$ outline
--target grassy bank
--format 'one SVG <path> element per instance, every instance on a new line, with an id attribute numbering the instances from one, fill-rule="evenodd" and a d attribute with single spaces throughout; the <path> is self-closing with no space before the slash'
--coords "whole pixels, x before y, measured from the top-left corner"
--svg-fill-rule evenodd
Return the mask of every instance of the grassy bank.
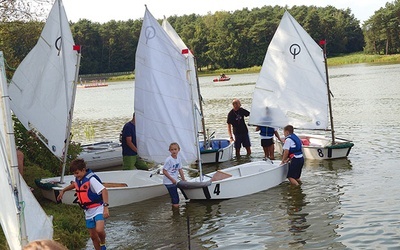
<path id="1" fill-rule="evenodd" d="M 362 53 L 356 53 L 328 58 L 328 65 L 331 66 L 362 63 L 400 63 L 400 54 L 388 55 L 368 55 L 361 52 Z"/>
<path id="2" fill-rule="evenodd" d="M 24 178 L 28 185 L 34 188 L 33 193 L 45 211 L 49 216 L 53 216 L 54 235 L 53 239 L 65 245 L 69 249 L 83 249 L 86 245 L 87 240 L 90 238 L 86 228 L 83 211 L 78 205 L 70 206 L 72 205 L 58 204 L 47 200 L 43 197 L 39 188 L 34 183 L 35 179 L 51 176 L 50 172 L 43 170 L 38 166 L 26 164 L 28 165 L 24 167 Z M 0 249 L 9 249 L 4 234 L 0 228 Z"/>
<path id="3" fill-rule="evenodd" d="M 400 54 L 390 55 L 368 55 L 361 52 L 337 56 L 328 58 L 328 66 L 334 66 L 350 64 L 365 63 L 400 63 Z M 253 66 L 253 67 L 241 69 L 225 69 L 211 70 L 203 69 L 197 73 L 200 76 L 217 76 L 223 73 L 229 75 L 249 73 L 259 73 L 262 66 Z M 134 74 L 128 74 L 130 75 L 113 76 L 108 78 L 107 81 L 114 82 L 112 81 L 117 81 L 134 80 Z"/>

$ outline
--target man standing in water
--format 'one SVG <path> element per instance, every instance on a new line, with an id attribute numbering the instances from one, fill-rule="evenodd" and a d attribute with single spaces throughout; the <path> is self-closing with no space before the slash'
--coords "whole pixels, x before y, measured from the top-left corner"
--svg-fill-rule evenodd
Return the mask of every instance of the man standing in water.
<path id="1" fill-rule="evenodd" d="M 227 120 L 228 126 L 228 132 L 230 137 L 230 141 L 234 141 L 235 150 L 236 154 L 236 158 L 240 158 L 240 153 L 241 145 L 246 148 L 247 156 L 251 156 L 251 145 L 247 126 L 245 123 L 244 117 L 247 117 L 251 114 L 248 110 L 241 108 L 241 104 L 239 99 L 234 99 L 232 102 L 233 108 L 228 114 Z M 232 132 L 233 129 L 233 134 Z"/>
<path id="2" fill-rule="evenodd" d="M 132 120 L 125 124 L 121 133 L 122 152 L 123 158 L 123 169 L 126 170 L 139 169 L 144 170 L 148 170 L 148 167 L 144 161 L 140 159 L 137 153 L 138 150 L 136 144 L 136 136 L 135 117 L 135 113 L 133 113 Z"/>

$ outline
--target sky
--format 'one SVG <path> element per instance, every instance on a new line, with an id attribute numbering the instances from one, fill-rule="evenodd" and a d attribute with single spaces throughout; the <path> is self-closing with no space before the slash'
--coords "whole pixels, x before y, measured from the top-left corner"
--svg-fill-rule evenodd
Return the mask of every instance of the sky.
<path id="1" fill-rule="evenodd" d="M 339 9 L 345 9 L 350 8 L 352 13 L 359 20 L 361 24 L 387 3 L 393 1 L 389 0 L 185 0 L 110 0 L 63 0 L 68 19 L 74 22 L 84 18 L 94 22 L 104 23 L 111 20 L 124 21 L 131 19 L 135 20 L 143 17 L 145 10 L 145 3 L 149 10 L 155 18 L 160 19 L 175 15 L 194 14 L 206 15 L 208 12 L 215 13 L 215 11 L 229 11 L 240 10 L 247 7 L 249 9 L 266 5 L 275 5 L 292 7 L 294 5 L 314 5 L 320 7 L 324 7 L 331 5 Z"/>

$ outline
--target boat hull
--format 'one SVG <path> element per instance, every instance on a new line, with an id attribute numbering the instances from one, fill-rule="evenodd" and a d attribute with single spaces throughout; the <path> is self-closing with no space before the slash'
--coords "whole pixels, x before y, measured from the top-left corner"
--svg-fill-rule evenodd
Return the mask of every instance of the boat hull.
<path id="1" fill-rule="evenodd" d="M 274 162 L 268 161 L 259 161 L 257 162 L 251 162 L 228 168 L 223 170 L 224 175 L 228 176 L 229 174 L 230 177 L 223 179 L 214 181 L 213 180 L 209 186 L 201 188 L 180 189 L 185 197 L 185 198 L 193 200 L 213 200 L 237 198 L 263 191 L 278 185 L 287 179 L 288 164 L 280 165 L 278 161 Z M 207 175 L 209 177 L 204 177 L 204 181 L 209 181 L 210 177 L 214 177 L 220 171 L 216 171 Z M 188 181 L 189 182 L 200 182 L 199 177 Z"/>
<path id="2" fill-rule="evenodd" d="M 228 78 L 217 78 L 213 79 L 213 82 L 218 82 L 229 81 L 230 79 L 230 77 L 226 77 Z"/>
<path id="3" fill-rule="evenodd" d="M 163 182 L 163 177 L 158 174 L 152 174 L 152 172 L 141 170 L 128 170 L 124 171 L 119 171 L 97 172 L 96 173 L 107 188 L 109 196 L 109 201 L 110 207 L 115 207 L 129 204 L 142 201 L 156 197 L 168 194 L 168 192 Z M 49 189 L 41 189 L 44 197 L 52 201 L 57 202 L 56 198 L 61 190 L 68 185 L 75 179 L 73 175 L 64 176 L 64 184 L 59 184 Z M 64 193 L 61 203 L 72 205 L 76 199 L 75 194 L 75 189 Z M 41 183 L 48 183 L 57 182 L 61 179 L 58 177 L 41 179 Z"/>
<path id="4" fill-rule="evenodd" d="M 104 141 L 95 143 L 91 144 L 83 145 L 82 146 L 83 151 L 77 157 L 85 160 L 87 167 L 93 170 L 97 170 L 107 168 L 122 166 L 123 161 L 122 154 L 122 148 L 121 144 L 113 141 Z"/>
<path id="5" fill-rule="evenodd" d="M 206 150 L 205 150 L 203 146 L 203 142 L 200 142 L 200 151 L 202 164 L 217 163 L 225 162 L 231 160 L 233 157 L 234 144 L 229 141 L 231 140 L 225 139 L 219 139 L 215 138 L 217 139 L 211 139 L 210 146 L 212 147 Z"/>
<path id="6" fill-rule="evenodd" d="M 335 138 L 335 145 L 332 145 L 332 141 L 331 138 L 323 136 L 315 135 L 302 134 L 298 134 L 298 136 L 303 142 L 303 155 L 305 159 L 320 160 L 324 160 L 345 158 L 350 154 L 351 149 L 354 145 L 351 141 Z M 276 149 L 275 151 L 279 153 L 283 153 L 282 144 L 276 143 L 275 145 Z"/>

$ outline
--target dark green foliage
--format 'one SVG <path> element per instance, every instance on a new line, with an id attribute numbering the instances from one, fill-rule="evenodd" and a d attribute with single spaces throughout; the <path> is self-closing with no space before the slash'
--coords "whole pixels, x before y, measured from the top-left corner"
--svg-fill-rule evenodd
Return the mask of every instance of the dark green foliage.
<path id="1" fill-rule="evenodd" d="M 24 154 L 24 159 L 26 163 L 31 164 L 35 164 L 40 166 L 54 175 L 57 176 L 61 174 L 62 166 L 62 161 L 52 154 L 48 148 L 36 137 L 34 133 L 27 131 L 21 123 L 13 116 L 14 122 L 14 129 L 15 135 L 16 145 Z M 81 151 L 80 143 L 79 145 L 71 141 L 68 151 L 68 155 L 67 166 L 71 160 L 76 158 L 76 157 Z"/>
<path id="2" fill-rule="evenodd" d="M 363 29 L 366 43 L 365 48 L 365 53 L 384 54 L 386 55 L 400 53 L 400 0 L 396 0 L 391 3 L 387 2 L 385 8 L 381 8 L 375 12 L 375 14 L 366 21 L 363 26 Z"/>
<path id="3" fill-rule="evenodd" d="M 354 16 L 349 9 L 338 9 L 332 6 L 323 7 L 309 6 L 294 6 L 290 8 L 278 6 L 263 6 L 265 7 L 250 9 L 246 8 L 232 12 L 221 11 L 203 16 L 195 14 L 169 17 L 168 20 L 186 44 L 195 54 L 199 68 L 207 69 L 236 68 L 240 69 L 255 66 L 262 64 L 268 46 L 283 14 L 286 8 L 316 41 L 323 39 L 328 41 L 328 55 L 335 55 L 362 51 L 364 46 L 364 40 L 359 21 Z M 117 21 L 113 20 L 103 24 L 92 22 L 86 19 L 82 19 L 70 25 L 76 43 L 82 45 L 82 57 L 80 74 L 108 73 L 133 71 L 135 67 L 135 55 L 142 23 L 142 20 Z M 21 25 L 33 26 L 31 23 L 8 23 L 0 27 L 0 33 L 3 40 L 0 44 L 0 50 L 5 51 L 5 56 L 11 63 L 11 67 L 16 67 L 33 45 L 32 41 L 36 40 L 40 32 L 37 25 L 28 32 L 16 32 Z M 31 43 L 19 42 L 23 48 L 15 51 L 15 41 L 30 41 Z M 393 46 L 399 40 L 393 36 L 389 38 Z M 21 37 L 9 37 L 9 33 L 3 30 L 14 30 L 10 34 Z M 384 41 L 380 36 L 375 42 L 380 43 Z M 26 26 L 23 30 L 29 30 Z"/>

